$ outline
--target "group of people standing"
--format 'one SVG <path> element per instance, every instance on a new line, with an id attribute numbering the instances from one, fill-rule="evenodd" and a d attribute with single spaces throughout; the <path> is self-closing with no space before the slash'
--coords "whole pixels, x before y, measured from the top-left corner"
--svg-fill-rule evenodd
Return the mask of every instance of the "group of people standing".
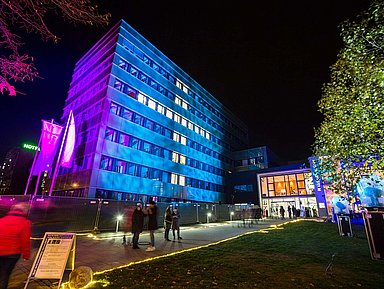
<path id="1" fill-rule="evenodd" d="M 158 227 L 158 208 L 154 201 L 150 201 L 148 209 L 143 209 L 141 203 L 137 203 L 136 207 L 132 215 L 132 225 L 131 232 L 133 233 L 132 244 L 132 249 L 139 249 L 138 243 L 140 235 L 143 231 L 144 227 L 144 218 L 148 216 L 148 221 L 147 228 L 149 232 L 150 236 L 150 244 L 146 251 L 149 252 L 155 251 L 155 238 L 154 234 Z M 171 209 L 171 206 L 168 206 L 165 212 L 164 221 L 164 227 L 165 231 L 164 236 L 165 240 L 170 241 L 169 235 L 171 228 L 173 232 L 173 240 L 176 240 L 176 231 L 177 233 L 177 239 L 181 241 L 180 230 L 180 225 L 179 221 L 181 217 L 180 213 L 177 207 Z M 125 235 L 123 238 L 123 245 L 126 241 Z"/>

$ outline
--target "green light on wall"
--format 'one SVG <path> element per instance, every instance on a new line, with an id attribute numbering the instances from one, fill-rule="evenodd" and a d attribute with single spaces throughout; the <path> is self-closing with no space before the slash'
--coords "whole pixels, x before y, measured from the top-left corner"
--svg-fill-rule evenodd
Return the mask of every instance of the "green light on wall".
<path id="1" fill-rule="evenodd" d="M 24 149 L 31 150 L 35 151 L 39 149 L 38 146 L 27 143 L 24 143 L 22 146 Z"/>

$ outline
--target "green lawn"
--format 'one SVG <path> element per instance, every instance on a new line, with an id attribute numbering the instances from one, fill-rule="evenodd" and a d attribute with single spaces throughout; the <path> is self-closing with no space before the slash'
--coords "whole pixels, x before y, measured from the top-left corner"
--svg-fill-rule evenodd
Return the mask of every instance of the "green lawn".
<path id="1" fill-rule="evenodd" d="M 106 288 L 216 288 L 371 288 L 384 288 L 384 262 L 371 260 L 368 246 L 363 227 L 355 227 L 356 237 L 351 238 L 339 236 L 336 225 L 327 223 L 311 222 L 306 221 L 286 225 L 283 230 L 274 230 L 267 233 L 258 233 L 246 236 L 214 246 L 120 269 L 100 275 L 95 275 L 96 279 L 108 280 L 110 284 Z M 332 274 L 325 274 L 325 270 L 334 252 L 336 254 L 333 264 Z M 102 288 L 97 283 L 93 288 Z"/>

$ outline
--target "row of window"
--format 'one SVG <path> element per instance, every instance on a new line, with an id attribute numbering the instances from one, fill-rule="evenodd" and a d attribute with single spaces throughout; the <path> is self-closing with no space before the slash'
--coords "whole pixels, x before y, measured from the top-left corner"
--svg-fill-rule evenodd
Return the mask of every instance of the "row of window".
<path id="1" fill-rule="evenodd" d="M 105 139 L 117 143 L 121 144 L 125 146 L 133 148 L 137 150 L 143 151 L 156 156 L 178 163 L 202 170 L 210 173 L 223 176 L 225 171 L 215 167 L 191 158 L 171 150 L 166 149 L 154 144 L 137 138 L 131 135 L 126 134 L 118 131 L 111 128 L 107 127 L 105 135 Z"/>
<path id="2" fill-rule="evenodd" d="M 153 168 L 148 167 L 141 165 L 109 157 L 103 155 L 101 159 L 100 165 L 100 169 L 133 176 L 169 183 L 177 185 L 190 187 L 213 191 L 219 192 L 223 192 L 223 186 L 205 181 L 183 176 L 175 173 L 172 173 Z"/>
<path id="3" fill-rule="evenodd" d="M 112 102 L 110 108 L 110 112 L 127 120 L 137 124 L 148 129 L 164 136 L 175 141 L 192 148 L 203 153 L 219 160 L 225 162 L 231 166 L 234 166 L 234 162 L 229 158 L 194 141 L 157 123 L 118 104 Z"/>
<path id="4" fill-rule="evenodd" d="M 246 133 L 217 110 L 214 108 L 203 99 L 195 93 L 187 86 L 178 79 L 174 77 L 151 59 L 145 54 L 126 39 L 124 37 L 123 42 L 123 47 L 133 54 L 146 64 L 159 73 L 172 83 L 182 90 L 182 91 L 195 99 L 214 114 L 222 120 L 228 125 L 241 133 L 243 137 L 246 137 Z"/>
<path id="5" fill-rule="evenodd" d="M 113 87 L 127 94 L 131 97 L 137 100 L 141 103 L 173 120 L 176 122 L 210 140 L 212 135 L 207 131 L 191 122 L 185 118 L 166 107 L 162 105 L 158 102 L 136 90 L 121 81 L 116 79 Z"/>
<path id="6" fill-rule="evenodd" d="M 185 101 L 159 84 L 144 73 L 121 58 L 119 60 L 119 67 L 123 69 L 132 75 L 148 85 L 187 110 L 210 125 L 224 134 L 226 133 L 223 127 L 222 127 L 215 122 L 208 118 L 203 113 L 191 106 Z M 125 88 L 123 87 L 128 85 L 119 80 L 115 80 L 115 88 L 119 90 L 124 92 L 132 97 L 138 93 L 134 88 L 130 87 Z M 224 147 L 229 150 L 234 150 L 230 145 L 224 142 L 220 139 L 213 136 L 211 140 L 216 143 Z M 241 141 L 230 133 L 228 133 L 229 137 L 241 144 Z M 152 103 L 159 103 L 152 99 L 147 96 L 144 97 L 151 99 Z M 177 115 L 179 119 L 182 117 L 174 112 L 173 113 Z M 201 127 L 200 130 L 204 130 Z"/>

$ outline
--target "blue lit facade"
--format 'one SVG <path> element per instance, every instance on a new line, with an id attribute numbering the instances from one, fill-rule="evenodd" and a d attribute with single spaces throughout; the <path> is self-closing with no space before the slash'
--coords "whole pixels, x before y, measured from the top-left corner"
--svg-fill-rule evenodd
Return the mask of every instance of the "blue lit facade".
<path id="1" fill-rule="evenodd" d="M 225 185 L 227 172 L 234 169 L 233 151 L 245 148 L 248 144 L 248 131 L 246 126 L 235 116 L 195 81 L 125 22 L 121 21 L 84 55 L 76 65 L 62 117 L 63 122 L 67 117 L 71 108 L 74 112 L 78 136 L 76 141 L 74 165 L 70 170 L 62 169 L 55 185 L 54 194 L 82 197 L 93 197 L 123 200 L 147 200 L 150 196 L 160 201 L 187 201 L 210 202 L 226 201 Z"/>

